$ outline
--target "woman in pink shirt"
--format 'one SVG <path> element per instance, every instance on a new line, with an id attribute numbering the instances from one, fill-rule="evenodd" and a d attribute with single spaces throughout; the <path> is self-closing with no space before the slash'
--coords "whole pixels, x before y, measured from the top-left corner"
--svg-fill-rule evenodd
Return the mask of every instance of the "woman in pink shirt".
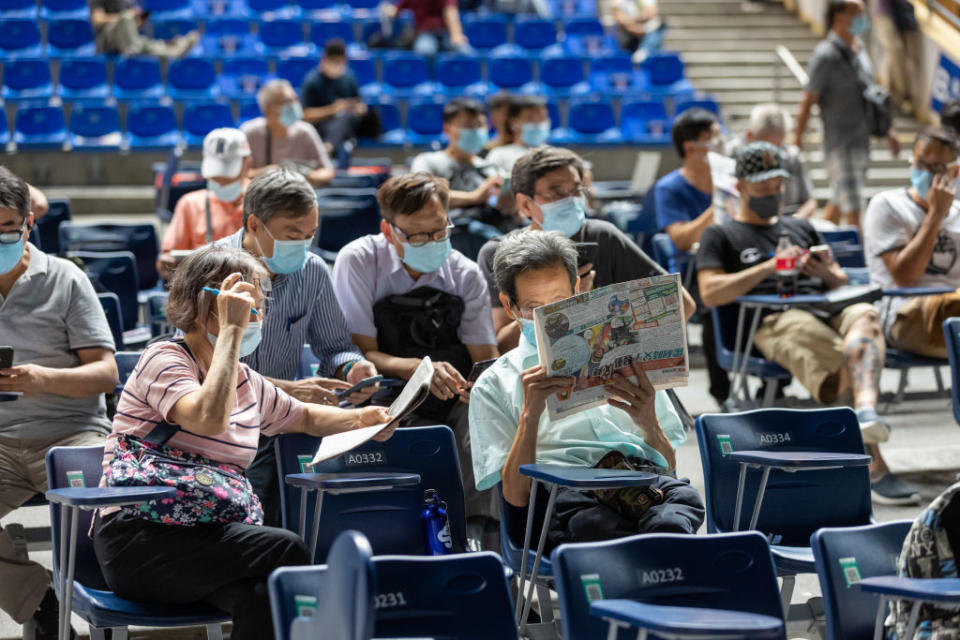
<path id="1" fill-rule="evenodd" d="M 104 512 L 94 522 L 94 547 L 108 585 L 119 596 L 134 600 L 175 604 L 206 603 L 230 613 L 233 619 L 234 640 L 273 638 L 266 579 L 279 566 L 307 564 L 310 560 L 302 539 L 287 530 L 263 526 L 260 503 L 243 474 L 257 452 L 259 434 L 300 433 L 323 436 L 389 421 L 384 408 L 352 410 L 303 403 L 286 394 L 238 360 L 257 348 L 264 309 L 260 283 L 269 276 L 261 264 L 245 251 L 213 247 L 190 254 L 177 269 L 170 291 L 167 313 L 169 321 L 184 333 L 183 338 L 153 344 L 145 350 L 123 390 L 104 455 L 104 484 L 111 486 L 138 485 L 176 485 L 178 498 Z"/>

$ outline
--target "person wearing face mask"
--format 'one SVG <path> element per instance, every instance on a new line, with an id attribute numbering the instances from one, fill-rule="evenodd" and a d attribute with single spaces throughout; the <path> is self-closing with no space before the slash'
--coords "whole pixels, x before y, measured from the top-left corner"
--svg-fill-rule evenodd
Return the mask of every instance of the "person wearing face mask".
<path id="1" fill-rule="evenodd" d="M 776 247 L 782 235 L 789 237 L 801 274 L 797 284 L 797 293 L 823 293 L 848 284 L 848 277 L 829 252 L 809 252 L 810 247 L 824 244 L 821 236 L 806 219 L 779 215 L 784 182 L 789 176 L 783 168 L 779 149 L 766 142 L 754 142 L 739 149 L 735 155 L 737 184 L 741 195 L 740 208 L 735 219 L 705 230 L 696 260 L 700 295 L 709 308 L 733 303 L 740 296 L 751 294 L 772 294 L 776 292 Z M 819 403 L 830 405 L 851 394 L 863 438 L 873 459 L 870 469 L 874 499 L 885 504 L 911 503 L 919 496 L 889 471 L 877 445 L 889 438 L 890 427 L 877 413 L 880 375 L 883 367 L 885 346 L 879 314 L 872 303 L 852 303 L 828 319 L 821 319 L 809 310 L 794 306 L 783 312 L 767 311 L 755 334 L 754 345 L 766 359 L 776 362 L 795 376 Z"/>
<path id="2" fill-rule="evenodd" d="M 246 134 L 251 150 L 251 168 L 248 175 L 252 178 L 271 168 L 282 166 L 299 170 L 315 188 L 325 185 L 333 180 L 335 171 L 327 150 L 315 128 L 303 120 L 303 111 L 297 95 L 292 86 L 287 80 L 275 79 L 265 83 L 258 92 L 257 100 L 263 116 L 243 123 L 240 129 Z"/>
<path id="3" fill-rule="evenodd" d="M 513 137 L 512 143 L 497 147 L 488 152 L 487 159 L 498 167 L 503 175 L 507 176 L 511 173 L 514 163 L 531 149 L 545 144 L 549 141 L 552 125 L 546 102 L 542 96 L 532 95 L 528 96 L 516 96 L 511 105 L 506 118 L 505 127 L 510 130 Z"/>
<path id="4" fill-rule="evenodd" d="M 526 230 L 507 235 L 496 250 L 493 267 L 501 304 L 523 335 L 518 346 L 500 357 L 474 384 L 470 406 L 470 434 L 474 449 L 473 466 L 477 489 L 486 490 L 500 483 L 503 495 L 502 507 L 511 539 L 522 547 L 530 495 L 531 479 L 518 473 L 521 465 L 534 463 L 592 467 L 615 458 L 659 476 L 653 487 L 653 505 L 643 510 L 635 492 L 618 492 L 616 498 L 602 501 L 591 492 L 559 489 L 546 545 L 548 550 L 566 541 L 601 540 L 651 532 L 696 533 L 705 515 L 702 499 L 688 483 L 677 480 L 677 448 L 687 437 L 666 392 L 653 390 L 641 366 L 624 367 L 607 386 L 612 395 L 607 404 L 552 421 L 545 410 L 547 396 L 570 389 L 570 378 L 550 377 L 539 361 L 532 321 L 534 308 L 571 297 L 580 291 L 575 242 L 556 232 Z M 536 505 L 545 505 L 548 499 L 542 486 Z M 544 515 L 541 510 L 533 527 L 541 528 Z"/>
<path id="5" fill-rule="evenodd" d="M 521 216 L 529 220 L 529 228 L 535 230 L 556 231 L 578 243 L 595 243 L 595 250 L 589 249 L 586 255 L 595 257 L 578 265 L 581 290 L 662 274 L 664 270 L 651 259 L 625 234 L 609 222 L 586 217 L 586 190 L 584 186 L 585 170 L 582 160 L 573 152 L 563 148 L 543 146 L 530 151 L 515 163 L 510 184 Z M 493 270 L 494 256 L 502 239 L 496 238 L 487 242 L 480 251 L 477 261 L 487 281 L 490 292 L 494 325 L 500 350 L 504 352 L 516 347 L 520 339 L 519 327 L 502 305 Z M 684 304 L 687 317 L 693 314 L 695 307 L 693 299 L 684 290 Z"/>
<path id="6" fill-rule="evenodd" d="M 388 179 L 379 189 L 377 197 L 382 213 L 381 234 L 365 236 L 349 243 L 339 252 L 333 270 L 334 286 L 355 343 L 384 376 L 408 380 L 426 355 L 432 359 L 436 371 L 431 390 L 432 396 L 418 408 L 413 424 L 445 424 L 455 430 L 464 480 L 468 536 L 482 541 L 484 548 L 497 548 L 497 502 L 493 492 L 476 492 L 473 484 L 467 414 L 471 384 L 466 380 L 474 363 L 494 358 L 498 355 L 492 323 L 488 287 L 477 265 L 451 246 L 450 235 L 453 227 L 448 216 L 449 188 L 446 180 L 424 173 L 412 173 Z"/>
<path id="7" fill-rule="evenodd" d="M 439 151 L 420 153 L 411 164 L 411 171 L 428 173 L 445 179 L 450 183 L 449 210 L 450 218 L 455 222 L 465 218 L 475 219 L 499 227 L 504 221 L 496 206 L 503 181 L 496 166 L 478 155 L 482 152 L 489 138 L 489 129 L 483 105 L 471 98 L 457 98 L 446 104 L 443 113 L 443 130 L 449 140 L 447 147 Z"/>
<path id="8" fill-rule="evenodd" d="M 881 192 L 871 199 L 864 220 L 864 247 L 871 280 L 887 288 L 942 286 L 960 288 L 960 203 L 956 199 L 958 144 L 955 131 L 930 127 L 919 134 L 914 145 L 910 187 Z M 948 294 L 905 298 L 886 297 L 880 304 L 888 343 L 898 349 L 931 357 L 946 358 L 947 350 L 941 326 L 945 318 L 960 315 L 960 294 L 953 292 Z"/>
<path id="9" fill-rule="evenodd" d="M 4 518 L 34 495 L 46 491 L 45 455 L 52 446 L 102 446 L 110 426 L 103 394 L 113 392 L 118 376 L 113 354 L 115 347 L 111 332 L 91 282 L 74 263 L 43 253 L 28 240 L 35 223 L 29 185 L 5 167 L 0 166 L 0 345 L 14 347 L 13 367 L 0 368 L 0 392 L 8 401 L 0 403 L 0 518 Z M 21 625 L 32 619 L 38 640 L 51 640 L 58 637 L 58 602 L 47 571 L 39 563 L 21 558 L 9 534 L 0 526 L 0 609 Z"/>
<path id="10" fill-rule="evenodd" d="M 261 346 L 256 352 L 241 355 L 242 361 L 288 394 L 301 401 L 336 406 L 340 400 L 334 392 L 378 374 L 376 367 L 364 357 L 351 340 L 347 325 L 333 288 L 329 270 L 323 260 L 308 250 L 319 222 L 316 193 L 300 173 L 284 169 L 270 169 L 252 180 L 245 195 L 243 225 L 240 231 L 217 242 L 218 246 L 242 249 L 264 263 L 271 276 L 260 283 L 269 294 L 263 325 Z M 248 470 L 248 475 L 263 504 L 266 524 L 280 526 L 280 491 L 272 438 L 263 435 L 256 457 Z M 309 345 L 318 362 L 316 376 L 297 380 L 303 345 Z M 353 404 L 365 402 L 378 388 L 374 385 L 346 399 Z"/>
<path id="11" fill-rule="evenodd" d="M 797 114 L 794 144 L 801 149 L 812 106 L 818 104 L 823 125 L 823 146 L 827 173 L 830 178 L 832 196 L 824 211 L 824 219 L 836 224 L 843 218 L 845 223 L 859 226 L 867 171 L 870 161 L 870 133 L 867 123 L 862 84 L 873 76 L 871 63 L 862 39 L 869 29 L 870 23 L 862 0 L 830 0 L 826 20 L 829 30 L 827 37 L 818 44 L 808 62 L 809 81 L 804 90 Z M 891 127 L 885 136 L 891 153 L 895 157 L 899 155 L 900 145 L 896 131 Z"/>
<path id="12" fill-rule="evenodd" d="M 102 486 L 151 486 L 177 480 L 176 498 L 152 503 L 150 509 L 115 507 L 99 510 L 92 525 L 94 549 L 107 584 L 120 598 L 173 605 L 206 604 L 223 611 L 233 619 L 232 638 L 261 640 L 274 638 L 266 581 L 276 567 L 309 564 L 311 559 L 304 542 L 296 533 L 264 524 L 263 512 L 247 476 L 260 436 L 299 433 L 322 437 L 390 421 L 385 408 L 345 409 L 305 402 L 292 397 L 241 360 L 264 348 L 263 333 L 273 309 L 265 300 L 262 286 L 271 276 L 257 259 L 242 250 L 211 246 L 185 257 L 171 284 L 166 316 L 183 336 L 148 345 L 127 381 L 104 449 Z M 392 427 L 376 438 L 390 438 Z"/>
<path id="13" fill-rule="evenodd" d="M 243 210 L 243 195 L 249 181 L 246 176 L 250 166 L 250 148 L 246 136 L 241 130 L 232 128 L 218 128 L 208 133 L 204 140 L 201 174 L 207 181 L 206 189 L 188 193 L 178 200 L 170 223 L 164 234 L 157 263 L 158 272 L 167 281 L 171 280 L 178 261 L 170 252 L 192 250 L 236 232 L 241 227 Z"/>

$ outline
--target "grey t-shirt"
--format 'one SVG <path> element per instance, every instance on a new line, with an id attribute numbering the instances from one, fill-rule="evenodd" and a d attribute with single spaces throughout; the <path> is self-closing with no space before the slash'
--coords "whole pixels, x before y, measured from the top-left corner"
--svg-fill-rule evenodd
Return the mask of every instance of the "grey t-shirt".
<path id="1" fill-rule="evenodd" d="M 16 280 L 7 298 L 0 297 L 0 344 L 15 348 L 14 366 L 30 363 L 53 368 L 71 368 L 81 364 L 75 350 L 89 348 L 115 349 L 113 338 L 98 298 L 87 276 L 75 265 L 65 260 L 49 256 L 29 243 L 30 263 L 26 272 Z M 107 418 L 103 393 L 80 399 L 54 394 L 24 396 L 15 401 L 0 403 L 0 436 L 16 438 L 56 438 L 84 431 L 109 431 L 111 425 Z"/>
<path id="2" fill-rule="evenodd" d="M 809 81 L 806 89 L 819 95 L 819 105 L 824 128 L 824 149 L 835 149 L 852 145 L 869 147 L 869 133 L 865 116 L 865 106 L 858 77 L 853 62 L 860 67 L 859 73 L 872 77 L 871 62 L 861 42 L 857 54 L 840 38 L 832 32 L 817 45 L 808 62 Z"/>
<path id="3" fill-rule="evenodd" d="M 256 169 L 268 165 L 290 162 L 312 169 L 321 167 L 332 168 L 333 164 L 319 135 L 313 126 L 301 120 L 291 127 L 286 138 L 281 139 L 269 135 L 266 118 L 259 117 L 242 124 L 240 128 L 247 137 L 251 151 L 252 168 Z"/>
<path id="4" fill-rule="evenodd" d="M 411 164 L 411 172 L 426 172 L 438 177 L 446 178 L 450 183 L 450 189 L 460 191 L 471 191 L 481 185 L 489 177 L 497 174 L 497 167 L 489 161 L 475 156 L 470 164 L 463 164 L 457 161 L 444 151 L 425 152 L 416 156 Z"/>
<path id="5" fill-rule="evenodd" d="M 865 255 L 871 281 L 886 288 L 894 288 L 898 286 L 882 259 L 884 253 L 905 247 L 918 231 L 927 213 L 910 197 L 907 187 L 879 193 L 870 200 L 863 222 Z M 960 287 L 960 201 L 954 200 L 948 215 L 943 222 L 929 263 L 915 286 L 939 286 Z M 886 297 L 880 304 L 885 329 L 889 330 L 896 316 L 896 312 L 909 298 Z"/>

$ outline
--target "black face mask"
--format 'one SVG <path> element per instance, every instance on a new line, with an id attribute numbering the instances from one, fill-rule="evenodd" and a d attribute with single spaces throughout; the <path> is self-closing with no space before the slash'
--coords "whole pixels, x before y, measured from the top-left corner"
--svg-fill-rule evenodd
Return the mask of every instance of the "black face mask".
<path id="1" fill-rule="evenodd" d="M 762 219 L 769 219 L 777 216 L 780 210 L 781 194 L 774 194 L 760 197 L 753 196 L 749 196 L 748 203 L 748 208 Z"/>

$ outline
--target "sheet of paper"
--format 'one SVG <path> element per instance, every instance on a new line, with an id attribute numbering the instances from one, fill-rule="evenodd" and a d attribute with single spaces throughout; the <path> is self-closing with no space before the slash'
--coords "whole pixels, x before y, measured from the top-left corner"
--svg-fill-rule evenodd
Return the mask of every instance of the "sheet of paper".
<path id="1" fill-rule="evenodd" d="M 389 411 L 390 415 L 396 418 L 401 417 L 409 411 L 410 406 L 417 398 L 420 394 L 421 389 L 425 385 L 429 389 L 434 373 L 434 368 L 429 357 L 424 357 L 420 364 L 400 394 L 390 406 Z"/>
<path id="2" fill-rule="evenodd" d="M 367 442 L 389 426 L 394 421 L 323 437 L 320 445 L 311 463 L 313 465 L 339 456 Z"/>

